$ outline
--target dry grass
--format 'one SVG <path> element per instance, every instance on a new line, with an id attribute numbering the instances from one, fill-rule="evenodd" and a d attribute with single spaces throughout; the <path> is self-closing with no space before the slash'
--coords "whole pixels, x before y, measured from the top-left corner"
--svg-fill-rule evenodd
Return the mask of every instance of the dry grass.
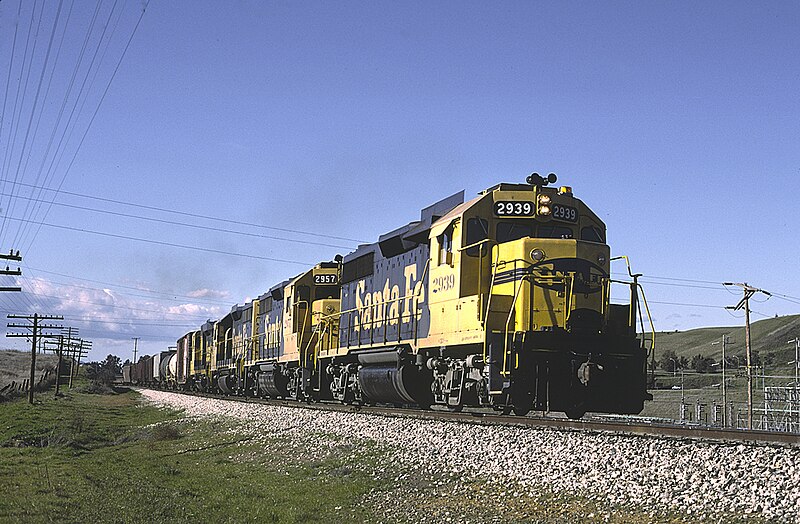
<path id="1" fill-rule="evenodd" d="M 20 382 L 30 377 L 30 353 L 13 350 L 0 350 L 0 389 L 13 381 Z M 37 380 L 46 369 L 54 370 L 58 360 L 56 356 L 51 354 L 37 354 L 36 363 L 36 374 Z"/>

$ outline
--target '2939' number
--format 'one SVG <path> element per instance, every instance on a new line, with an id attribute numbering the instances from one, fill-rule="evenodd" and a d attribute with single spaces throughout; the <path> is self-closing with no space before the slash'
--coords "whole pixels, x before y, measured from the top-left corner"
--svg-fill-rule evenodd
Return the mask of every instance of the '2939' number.
<path id="1" fill-rule="evenodd" d="M 494 211 L 496 216 L 534 216 L 534 203 L 529 201 L 497 201 L 494 206 Z"/>
<path id="2" fill-rule="evenodd" d="M 576 222 L 578 218 L 578 214 L 576 209 L 572 207 L 556 204 L 553 208 L 552 214 L 553 218 L 559 219 L 571 222 Z"/>

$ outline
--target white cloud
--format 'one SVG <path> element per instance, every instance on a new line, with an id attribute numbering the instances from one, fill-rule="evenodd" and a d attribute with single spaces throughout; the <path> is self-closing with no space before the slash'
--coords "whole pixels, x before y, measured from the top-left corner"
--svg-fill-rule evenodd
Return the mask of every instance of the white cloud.
<path id="1" fill-rule="evenodd" d="M 187 332 L 198 328 L 205 320 L 220 318 L 229 310 L 229 306 L 177 301 L 157 293 L 150 297 L 130 294 L 112 289 L 58 284 L 43 278 L 29 278 L 23 284 L 23 293 L 28 297 L 22 297 L 13 313 L 26 314 L 62 315 L 64 319 L 58 324 L 78 328 L 80 337 L 95 342 L 90 359 L 104 358 L 106 354 L 126 352 L 128 347 L 132 346 L 131 337 L 141 337 L 140 345 L 148 346 L 154 351 L 175 344 L 175 340 Z M 216 297 L 221 298 L 228 296 L 228 292 L 203 289 L 192 292 L 196 298 Z"/>
<path id="2" fill-rule="evenodd" d="M 227 299 L 230 295 L 230 293 L 226 291 L 213 290 L 205 288 L 189 291 L 186 295 L 193 298 L 221 299 Z"/>

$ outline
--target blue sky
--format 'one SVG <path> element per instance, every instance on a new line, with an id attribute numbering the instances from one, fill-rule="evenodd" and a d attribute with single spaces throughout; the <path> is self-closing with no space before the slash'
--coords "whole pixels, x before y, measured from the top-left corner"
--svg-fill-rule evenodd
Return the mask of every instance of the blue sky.
<path id="1" fill-rule="evenodd" d="M 417 218 L 419 209 L 464 188 L 468 196 L 501 181 L 520 182 L 532 171 L 553 172 L 606 221 L 612 253 L 628 255 L 642 274 L 659 331 L 742 323 L 725 309 L 741 296 L 719 285 L 724 281 L 745 281 L 774 293 L 767 302 L 753 303 L 754 319 L 800 312 L 800 283 L 797 278 L 800 171 L 800 5 L 790 2 L 763 4 L 728 2 L 204 2 L 111 2 L 7 0 L 0 2 L 0 168 L 0 205 L 4 214 L 0 251 L 22 250 L 23 277 L 2 277 L 4 286 L 18 280 L 24 293 L 0 295 L 1 312 L 60 314 L 94 344 L 93 359 L 113 353 L 130 358 L 133 337 L 140 336 L 140 351 L 152 353 L 171 344 L 184 332 L 312 265 Z M 33 207 L 26 198 L 54 203 Z M 98 22 L 87 32 L 96 9 Z"/>

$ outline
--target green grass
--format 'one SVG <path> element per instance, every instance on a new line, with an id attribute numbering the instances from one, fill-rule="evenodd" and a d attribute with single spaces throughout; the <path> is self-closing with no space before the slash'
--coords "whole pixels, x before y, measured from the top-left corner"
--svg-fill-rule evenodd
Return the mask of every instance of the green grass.
<path id="1" fill-rule="evenodd" d="M 0 522 L 310 522 L 346 521 L 359 522 L 370 519 L 369 510 L 356 503 L 377 484 L 366 474 L 345 466 L 349 453 L 339 452 L 309 463 L 286 451 L 294 449 L 278 437 L 259 439 L 230 433 L 226 422 L 200 422 L 181 419 L 179 414 L 138 405 L 136 392 L 107 396 L 72 393 L 58 400 L 43 396 L 33 407 L 22 401 L 5 403 L 0 411 Z"/>

